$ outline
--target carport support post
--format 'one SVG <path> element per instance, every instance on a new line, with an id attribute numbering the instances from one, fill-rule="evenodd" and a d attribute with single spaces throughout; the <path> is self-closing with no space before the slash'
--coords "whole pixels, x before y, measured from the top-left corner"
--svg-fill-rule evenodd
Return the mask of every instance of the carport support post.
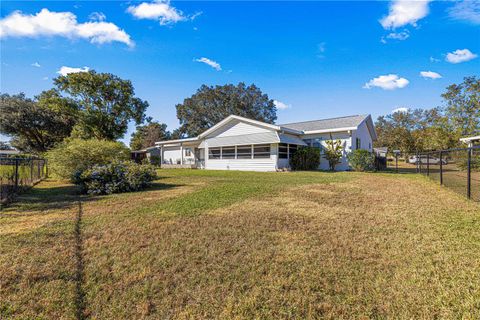
<path id="1" fill-rule="evenodd" d="M 181 157 L 181 165 L 183 165 L 183 143 L 180 143 L 180 147 Z"/>
<path id="2" fill-rule="evenodd" d="M 470 199 L 471 197 L 471 156 L 473 149 L 472 147 L 471 149 L 467 149 L 468 154 L 467 171 L 467 198 Z"/>
<path id="3" fill-rule="evenodd" d="M 440 164 L 440 184 L 443 185 L 443 165 L 442 160 L 443 162 L 442 157 L 442 151 L 439 152 Z"/>

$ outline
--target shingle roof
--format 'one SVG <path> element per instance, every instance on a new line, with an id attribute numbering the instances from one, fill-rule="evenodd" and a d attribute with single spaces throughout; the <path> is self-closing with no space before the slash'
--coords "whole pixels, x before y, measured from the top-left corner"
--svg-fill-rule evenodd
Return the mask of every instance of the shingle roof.
<path id="1" fill-rule="evenodd" d="M 309 121 L 299 122 L 293 123 L 281 124 L 278 126 L 284 127 L 295 130 L 302 131 L 308 131 L 325 130 L 343 128 L 356 127 L 369 115 L 352 115 L 354 116 L 337 117 L 337 118 L 324 119 Z"/>

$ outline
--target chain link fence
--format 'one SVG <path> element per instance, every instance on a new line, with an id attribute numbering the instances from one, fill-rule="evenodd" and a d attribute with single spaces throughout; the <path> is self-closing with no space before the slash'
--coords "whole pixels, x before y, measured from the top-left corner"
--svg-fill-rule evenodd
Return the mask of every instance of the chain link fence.
<path id="1" fill-rule="evenodd" d="M 0 205 L 3 205 L 12 200 L 15 195 L 32 186 L 43 179 L 47 177 L 48 174 L 47 163 L 45 159 L 37 158 L 10 158 L 0 158 Z"/>
<path id="2" fill-rule="evenodd" d="M 409 161 L 415 163 L 417 172 L 423 174 L 458 193 L 462 194 L 475 201 L 480 201 L 480 146 L 475 147 L 455 149 L 418 153 L 414 156 L 410 157 Z"/>

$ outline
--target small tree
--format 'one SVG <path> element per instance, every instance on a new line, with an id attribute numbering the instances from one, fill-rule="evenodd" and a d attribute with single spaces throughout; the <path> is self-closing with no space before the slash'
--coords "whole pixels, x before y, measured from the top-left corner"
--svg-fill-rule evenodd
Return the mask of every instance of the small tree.
<path id="1" fill-rule="evenodd" d="M 327 160 L 329 163 L 329 170 L 334 171 L 337 164 L 341 162 L 340 160 L 342 156 L 342 153 L 343 147 L 340 140 L 333 140 L 332 136 L 330 134 L 330 140 L 326 140 L 326 147 L 324 152 L 324 156 Z"/>
<path id="2" fill-rule="evenodd" d="M 320 162 L 320 156 L 319 149 L 311 147 L 299 147 L 294 154 L 290 157 L 290 165 L 293 170 L 315 170 L 319 168 Z"/>
<path id="3" fill-rule="evenodd" d="M 128 148 L 122 142 L 92 139 L 86 140 L 69 138 L 64 141 L 46 153 L 46 156 L 49 162 L 49 166 L 53 174 L 59 178 L 75 180 L 75 178 L 78 174 L 95 165 L 105 165 L 117 160 L 120 161 L 129 159 L 130 153 Z"/>

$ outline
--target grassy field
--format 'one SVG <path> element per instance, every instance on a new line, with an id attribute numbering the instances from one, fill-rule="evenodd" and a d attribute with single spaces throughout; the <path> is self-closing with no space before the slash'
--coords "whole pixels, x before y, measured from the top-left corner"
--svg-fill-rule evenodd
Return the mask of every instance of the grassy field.
<path id="1" fill-rule="evenodd" d="M 45 181 L 21 197 L 19 201 L 0 213 L 0 318 L 43 319 L 213 319 L 410 318 L 452 318 L 479 319 L 480 312 L 480 206 L 419 175 L 403 174 L 321 173 L 258 173 L 187 170 L 160 170 L 161 179 L 148 191 L 100 197 L 83 197 L 74 186 L 58 181 Z"/>

